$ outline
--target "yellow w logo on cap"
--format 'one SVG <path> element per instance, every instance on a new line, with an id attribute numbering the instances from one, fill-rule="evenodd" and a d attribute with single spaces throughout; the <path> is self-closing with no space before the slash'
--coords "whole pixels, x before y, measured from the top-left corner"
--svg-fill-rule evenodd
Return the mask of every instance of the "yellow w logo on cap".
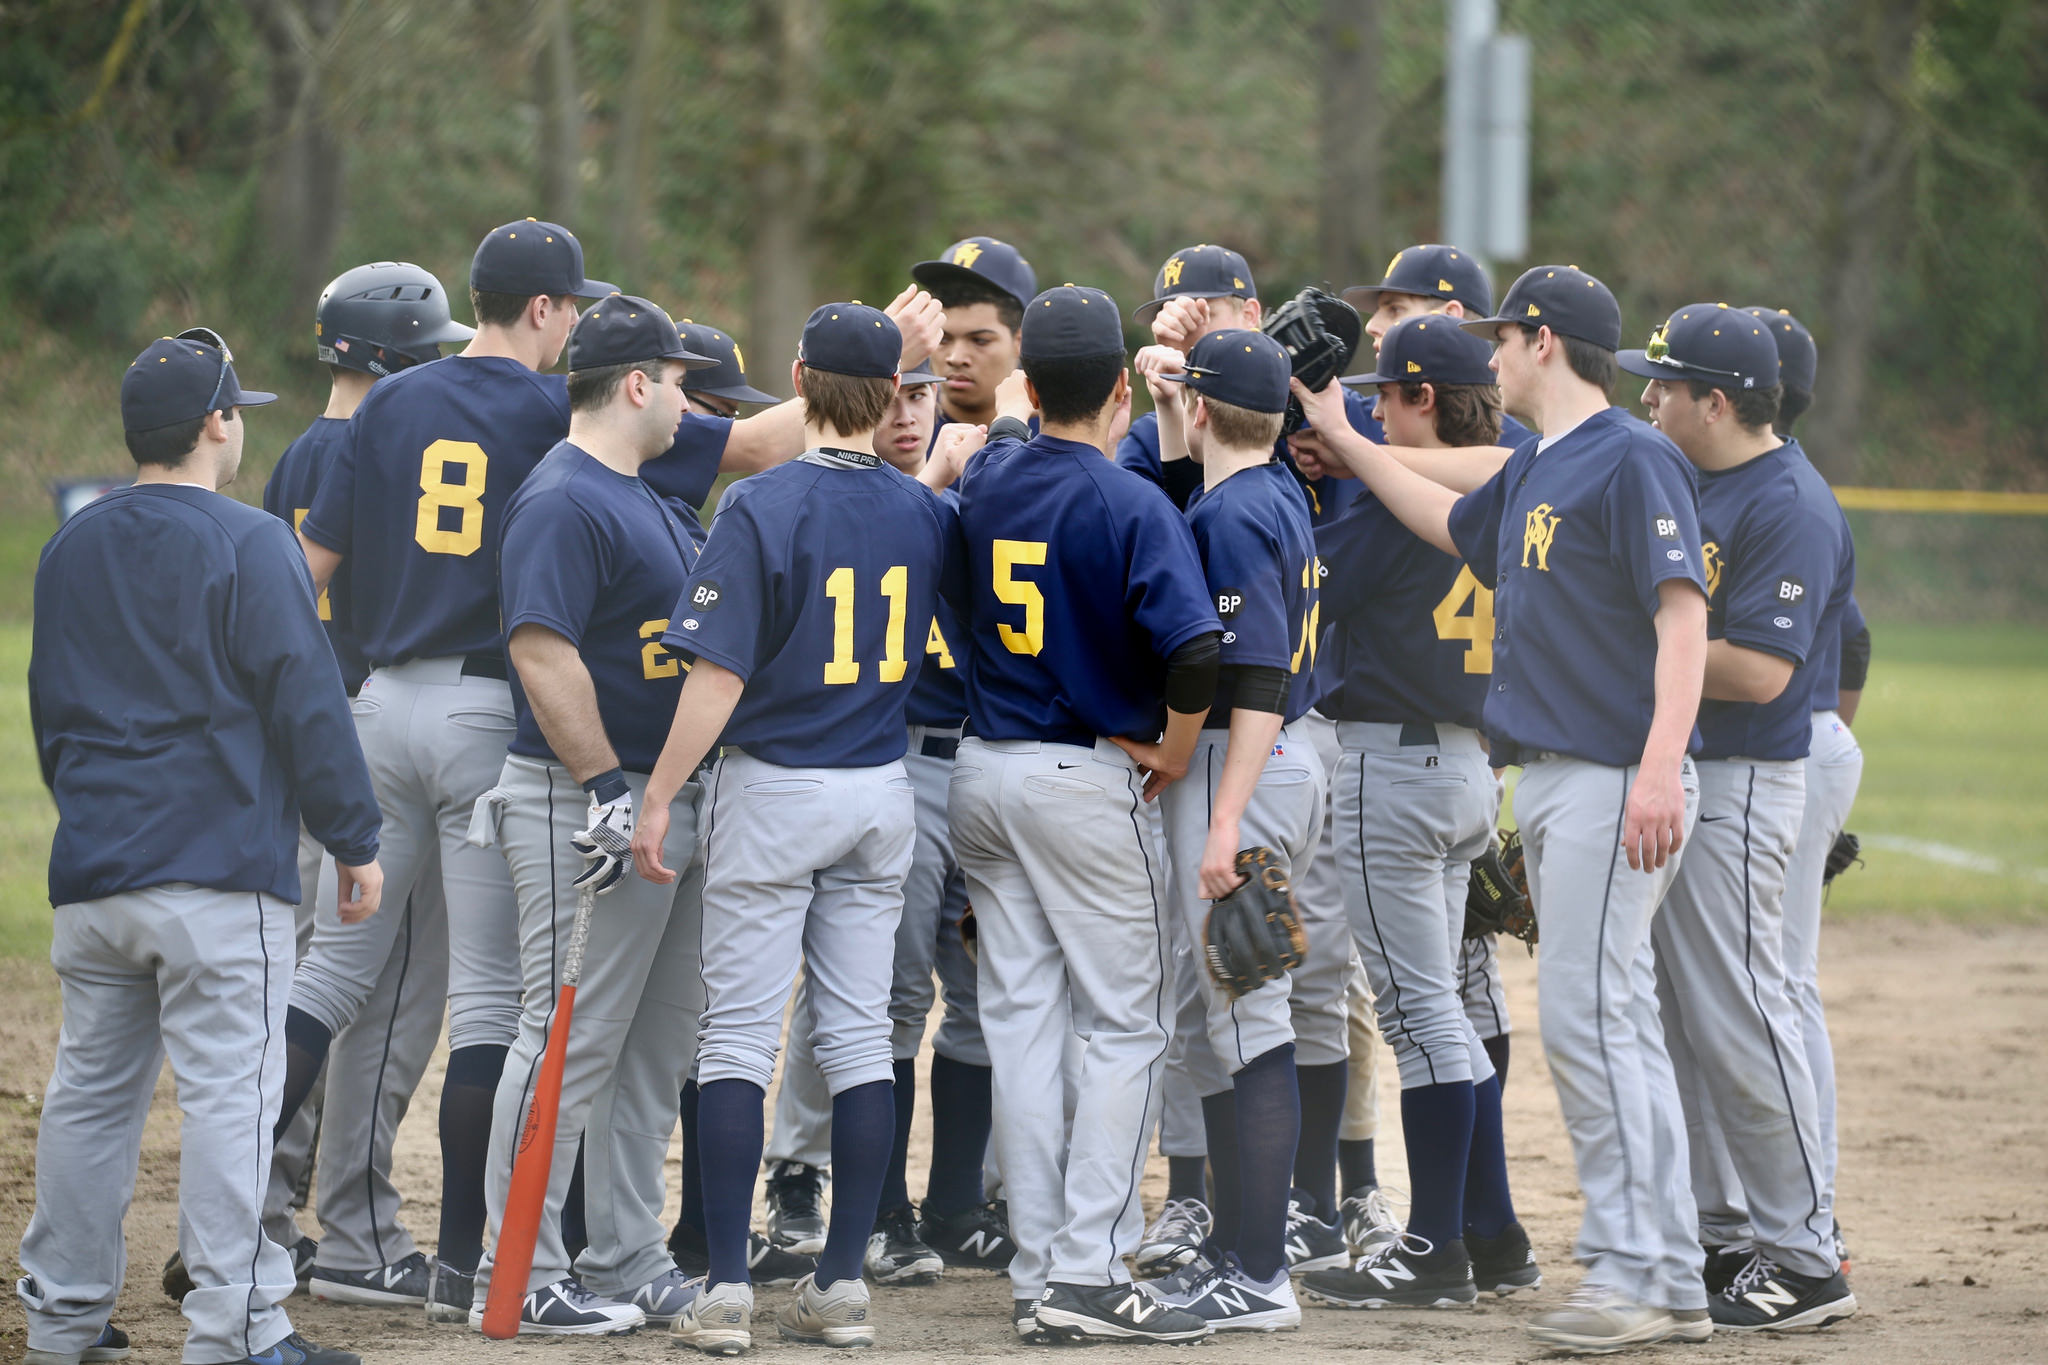
<path id="1" fill-rule="evenodd" d="M 734 342 L 733 347 L 734 364 L 743 372 L 745 368 L 742 351 L 738 344 Z"/>
<path id="2" fill-rule="evenodd" d="M 1184 268 L 1184 262 L 1181 257 L 1177 256 L 1168 261 L 1162 269 L 1162 282 L 1167 289 L 1177 287 L 1181 279 Z"/>
<path id="3" fill-rule="evenodd" d="M 981 246 L 972 242 L 962 242 L 953 253 L 952 264 L 964 267 L 971 267 L 984 250 Z"/>

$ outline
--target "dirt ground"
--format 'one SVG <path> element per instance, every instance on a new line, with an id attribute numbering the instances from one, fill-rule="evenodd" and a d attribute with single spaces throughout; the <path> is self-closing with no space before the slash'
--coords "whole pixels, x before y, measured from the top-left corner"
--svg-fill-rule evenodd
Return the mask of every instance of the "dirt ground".
<path id="1" fill-rule="evenodd" d="M 1781 1339 L 1724 1337 L 1684 1351 L 1686 1360 L 1889 1363 L 2048 1361 L 2048 926 L 1977 929 L 1891 919 L 1828 926 L 1825 981 L 1841 1075 L 1842 1212 L 1852 1250 L 1859 1316 L 1823 1333 Z M 1569 1254 L 1580 1211 L 1570 1154 L 1535 1035 L 1535 964 L 1515 952 L 1504 954 L 1518 1032 L 1506 1105 L 1516 1199 L 1548 1278 L 1540 1293 L 1466 1312 L 1347 1313 L 1310 1307 L 1298 1333 L 1220 1337 L 1198 1348 L 1204 1361 L 1348 1360 L 1521 1360 L 1542 1357 L 1520 1329 L 1525 1318 L 1558 1300 L 1578 1276 Z M 0 1240 L 9 1273 L 32 1202 L 37 1098 L 47 1078 L 59 1019 L 54 978 L 40 963 L 3 963 L 0 982 Z M 301 1297 L 291 1301 L 293 1321 L 315 1341 L 357 1349 L 369 1362 L 673 1359 L 665 1333 L 602 1340 L 490 1343 L 460 1327 L 430 1327 L 419 1313 L 313 1304 Z M 131 1273 L 115 1319 L 134 1337 L 136 1362 L 176 1362 L 184 1321 L 157 1288 L 157 1269 L 175 1244 L 176 1110 L 168 1072 L 159 1087 L 128 1227 Z M 882 1350 L 908 1363 L 1020 1354 L 1007 1322 L 1008 1281 L 991 1273 L 951 1272 L 935 1287 L 876 1291 Z M 414 1231 L 432 1237 L 437 1168 L 432 1096 L 422 1096 L 400 1135 L 401 1186 L 417 1193 L 404 1214 Z M 1380 1166 L 1391 1184 L 1400 1184 L 1399 1113 L 1391 1058 L 1383 1057 Z M 776 1340 L 771 1314 L 787 1290 L 761 1293 L 755 1352 L 789 1358 L 802 1349 Z M 0 1360 L 17 1360 L 26 1346 L 23 1317 L 11 1298 L 0 1312 Z M 920 1191 L 930 1130 L 923 1110 L 912 1153 L 911 1188 Z M 1154 1161 L 1147 1208 L 1164 1192 L 1163 1162 Z M 1095 1359 L 1119 1355 L 1119 1347 L 1089 1347 Z"/>

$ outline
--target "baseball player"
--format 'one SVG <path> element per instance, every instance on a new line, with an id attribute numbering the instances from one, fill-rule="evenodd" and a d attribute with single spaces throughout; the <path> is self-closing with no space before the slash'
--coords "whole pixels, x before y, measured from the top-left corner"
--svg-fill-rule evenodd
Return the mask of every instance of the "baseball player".
<path id="1" fill-rule="evenodd" d="M 1846 1272 L 1849 1263 L 1834 1210 L 1837 1152 L 1834 1062 L 1818 980 L 1819 932 L 1827 857 L 1845 826 L 1860 782 L 1864 757 L 1850 729 L 1870 663 L 1870 632 L 1853 595 L 1853 584 L 1837 630 L 1822 624 L 1809 665 L 1813 678 L 1811 747 L 1805 762 L 1806 797 L 1797 841 L 1786 873 L 1784 947 L 1787 992 L 1799 1019 L 1799 1032 L 1815 1087 L 1824 1200 L 1834 1227 L 1834 1249 Z M 1793 446 L 1792 426 L 1811 403 L 1818 355 L 1808 329 L 1784 309 L 1751 308 L 1746 311 L 1765 320 L 1779 351 L 1784 395 L 1775 427 Z"/>
<path id="2" fill-rule="evenodd" d="M 1411 533 L 1369 489 L 1318 533 L 1326 602 L 1345 668 L 1337 687 L 1319 705 L 1335 723 L 1343 754 L 1332 788 L 1350 924 L 1401 1073 L 1403 1125 L 1412 1200 L 1404 1237 L 1391 1238 L 1350 1268 L 1320 1271 L 1303 1281 L 1310 1298 L 1341 1307 L 1452 1306 L 1541 1284 L 1527 1235 L 1515 1218 L 1508 1187 L 1498 1086 L 1491 1059 L 1469 1019 L 1457 977 L 1471 863 L 1492 841 L 1499 798 L 1479 729 L 1492 663 L 1493 595 L 1462 562 Z M 1485 342 L 1461 329 L 1457 316 L 1423 310 L 1377 333 L 1377 367 L 1349 381 L 1378 389 L 1376 411 L 1391 444 L 1416 448 L 1493 445 L 1500 439 L 1499 397 Z"/>
<path id="3" fill-rule="evenodd" d="M 1254 331 L 1227 328 L 1201 338 L 1182 365 L 1147 370 L 1161 447 L 1203 470 L 1204 494 L 1187 512 L 1223 632 L 1217 695 L 1189 761 L 1190 778 L 1162 792 L 1171 896 L 1189 957 L 1201 957 L 1207 902 L 1229 894 L 1242 880 L 1234 865 L 1240 847 L 1266 846 L 1289 877 L 1304 868 L 1321 828 L 1326 781 L 1316 751 L 1292 727 L 1307 711 L 1319 620 L 1314 542 L 1306 503 L 1275 449 L 1287 404 L 1291 362 L 1280 344 Z M 1288 979 L 1275 980 L 1234 998 L 1203 971 L 1175 1022 L 1202 1101 L 1216 1195 L 1213 1241 L 1196 1262 L 1153 1290 L 1162 1301 L 1185 1307 L 1221 1331 L 1290 1329 L 1301 1322 L 1284 1247 L 1300 1121 Z M 1178 360 L 1168 348 L 1149 348 L 1140 361 Z"/>
<path id="4" fill-rule="evenodd" d="M 1293 882 L 1308 947 L 1303 964 L 1292 973 L 1289 992 L 1301 1117 L 1286 1245 L 1290 1268 L 1299 1271 L 1344 1263 L 1348 1251 L 1338 1220 L 1338 1153 L 1350 1085 L 1372 1088 L 1375 1051 L 1368 1047 L 1351 1056 L 1347 1003 L 1353 956 L 1338 886 L 1311 858 Z M 1262 315 L 1251 272 L 1239 252 L 1208 244 L 1183 249 L 1167 259 L 1156 276 L 1153 299 L 1133 310 L 1134 320 L 1150 323 L 1157 343 L 1173 356 L 1141 352 L 1140 367 L 1176 369 L 1190 348 L 1207 335 L 1233 328 L 1256 329 Z M 1169 1157 L 1168 1204 L 1140 1243 L 1141 1269 L 1187 1261 L 1211 1229 L 1201 1162 L 1208 1146 L 1200 1124 L 1184 1134 L 1173 1116 L 1216 1078 L 1190 1074 L 1184 1030 L 1179 1030 L 1169 1057 L 1161 1148 Z M 1161 451 L 1157 414 L 1145 414 L 1117 445 L 1117 462 L 1161 485 L 1178 506 L 1188 507 L 1200 491 L 1203 472 L 1176 449 Z M 1275 456 L 1297 477 L 1313 522 L 1320 522 L 1355 491 L 1356 483 L 1327 477 L 1308 481 L 1294 464 L 1293 441 L 1275 441 Z M 1182 1009 L 1195 1008 L 1207 972 L 1192 953 L 1178 956 Z M 1291 723 L 1298 745 L 1314 745 L 1322 755 L 1321 719 L 1311 711 Z M 1381 434 L 1364 403 L 1352 399 L 1352 419 L 1375 439 Z M 1316 691 L 1305 683 L 1295 695 L 1312 699 Z"/>
<path id="5" fill-rule="evenodd" d="M 356 1020 L 340 1031 L 330 1049 L 320 1084 L 278 1139 L 266 1209 L 266 1231 L 289 1248 L 314 1296 L 328 1301 L 376 1304 L 412 1301 L 402 1280 L 425 1263 L 397 1218 L 401 1198 L 391 1180 L 392 1142 L 438 1037 L 446 990 L 445 918 L 434 877 L 416 883 L 413 900 L 429 902 L 417 915 L 410 904 L 390 912 L 400 918 L 392 953 Z M 327 409 L 283 452 L 264 490 L 264 508 L 297 529 L 347 433 L 348 419 L 381 377 L 439 358 L 441 345 L 469 340 L 475 331 L 451 320 L 446 292 L 432 273 L 410 263 L 380 262 L 345 271 L 323 290 L 316 308 L 314 341 L 333 378 Z M 356 695 L 369 669 L 349 624 L 346 571 L 336 574 L 319 600 L 320 613 L 350 695 Z M 331 920 L 333 873 L 317 841 L 301 831 L 299 869 L 306 895 L 299 906 L 297 951 L 303 959 L 314 933 L 316 903 Z M 297 1232 L 289 1204 L 311 1173 L 314 1132 L 325 1133 L 318 1164 L 319 1218 L 328 1247 L 327 1265 L 317 1266 L 317 1245 Z M 413 1256 L 393 1294 L 380 1268 L 404 1262 Z M 377 1267 L 375 1274 L 341 1267 Z"/>
<path id="6" fill-rule="evenodd" d="M 625 856 L 635 816 L 634 793 L 645 789 L 686 664 L 659 642 L 697 544 L 673 511 L 641 481 L 640 470 L 671 448 L 684 412 L 683 373 L 709 359 L 687 350 L 668 314 L 645 298 L 613 294 L 582 315 L 568 339 L 570 430 L 508 501 L 500 552 L 500 596 L 519 727 L 497 783 L 485 797 L 490 837 L 503 850 L 519 900 L 524 1011 L 497 1097 L 487 1194 L 491 1244 L 502 1228 L 515 1151 L 550 1028 L 560 968 L 581 887 L 592 886 L 605 898 L 590 922 L 576 1016 L 567 1043 L 554 1141 L 561 1154 L 583 1141 L 588 1244 L 571 1271 L 558 1216 L 573 1170 L 567 1158 L 554 1162 L 518 1323 L 522 1335 L 609 1334 L 678 1317 L 692 1293 L 663 1242 L 664 1159 L 702 1003 L 697 955 L 699 880 L 693 872 L 671 887 L 630 875 Z M 696 785 L 688 782 L 671 804 L 667 856 L 686 870 L 694 867 Z M 471 1322 L 480 1329 L 492 1255 L 481 1264 Z"/>
<path id="7" fill-rule="evenodd" d="M 1694 470 L 1666 438 L 1607 403 L 1620 331 L 1619 307 L 1601 282 L 1571 266 L 1537 266 L 1516 280 L 1497 315 L 1460 324 L 1493 339 L 1504 406 L 1545 435 L 1518 448 L 1498 474 L 1462 497 L 1348 432 L 1332 388 L 1304 398 L 1327 444 L 1412 531 L 1494 584 L 1493 670 L 1483 719 L 1495 762 L 1525 767 L 1515 798 L 1535 903 L 1543 908 L 1544 950 L 1539 960 L 1542 1034 L 1587 1201 L 1577 1248 L 1586 1278 L 1564 1307 L 1535 1317 L 1529 1331 L 1542 1345 L 1594 1352 L 1711 1335 L 1696 1235 L 1684 1211 L 1689 1195 L 1680 1106 L 1657 1016 L 1649 929 L 1697 810 L 1698 786 L 1690 755 L 1706 652 L 1706 600 Z M 1419 1255 L 1444 1254 L 1410 1236 L 1403 1249 Z"/>
<path id="8" fill-rule="evenodd" d="M 1783 904 L 1786 873 L 1805 803 L 1804 778 L 1811 737 L 1814 642 L 1838 624 L 1854 579 L 1854 553 L 1843 514 L 1824 481 L 1771 427 L 1781 395 L 1779 353 L 1764 320 L 1716 303 L 1695 303 L 1675 311 L 1644 349 L 1619 353 L 1621 368 L 1648 380 L 1641 399 L 1659 427 L 1700 470 L 1700 510 L 1710 608 L 1704 700 L 1699 717 L 1701 821 L 1653 929 L 1665 1029 L 1692 1136 L 1691 1171 L 1703 1245 L 1718 1249 L 1746 1238 L 1741 1267 L 1723 1276 L 1731 1255 L 1709 1259 L 1710 1308 L 1717 1327 L 1732 1331 L 1820 1327 L 1853 1314 L 1856 1306 L 1833 1246 L 1833 1224 L 1823 1193 L 1816 1094 L 1785 987 Z M 1703 1147 L 1699 1114 L 1709 1110 L 1720 1140 Z"/>
<path id="9" fill-rule="evenodd" d="M 707 416 L 736 418 L 742 404 L 777 405 L 782 399 L 748 384 L 742 351 L 734 339 L 714 327 L 685 318 L 677 325 L 685 347 L 716 362 L 710 366 L 693 367 L 685 376 L 685 395 L 690 411 Z"/>
<path id="10" fill-rule="evenodd" d="M 933 369 L 942 376 L 938 402 L 941 423 L 987 424 L 996 416 L 996 388 L 1018 368 L 1020 326 L 1025 303 L 1037 293 L 1033 269 L 1014 246 L 987 236 L 973 236 L 954 243 L 939 258 L 914 264 L 910 273 L 944 308 L 942 338 L 932 353 Z"/>
<path id="11" fill-rule="evenodd" d="M 1105 459 L 1118 411 L 1129 403 L 1121 323 L 1114 300 L 1099 290 L 1062 285 L 1030 300 L 1019 339 L 1026 394 L 1042 425 L 1032 439 L 1019 411 L 1004 412 L 958 484 L 970 587 L 959 602 L 969 653 L 966 709 L 973 723 L 955 762 L 948 808 L 953 840 L 978 921 L 980 1012 L 993 1070 L 994 1137 L 1017 1251 L 1010 1265 L 1014 1327 L 1026 1341 L 1057 1334 L 1180 1342 L 1208 1335 L 1209 1323 L 1135 1289 L 1122 1260 L 1140 1233 L 1139 1186 L 1172 1016 L 1166 903 L 1144 801 L 1184 771 L 1215 692 L 1219 623 L 1187 522 L 1138 478 Z M 1143 765 L 1114 740 L 1148 745 Z"/>
<path id="12" fill-rule="evenodd" d="M 960 932 L 967 891 L 953 855 L 945 808 L 948 783 L 966 709 L 953 642 L 962 638 L 950 608 L 941 601 L 927 635 L 924 659 L 906 708 L 909 730 L 905 767 L 917 791 L 918 836 L 899 923 L 890 1004 L 895 1080 L 896 1136 L 864 1269 L 876 1284 L 929 1284 L 949 1265 L 1000 1269 L 1014 1252 L 1005 1221 L 986 1197 L 982 1172 L 988 1148 L 990 1077 L 976 1011 L 975 970 Z M 810 1044 L 810 993 L 807 978 L 799 983 L 767 1157 L 773 1179 L 788 1181 L 796 1169 L 821 1169 L 830 1159 L 830 1097 Z M 922 368 L 902 375 L 896 397 L 875 435 L 877 451 L 890 465 L 940 491 L 956 476 L 959 463 L 981 442 L 981 428 L 954 425 L 946 442 L 932 442 L 937 376 Z M 934 1147 L 923 1209 L 912 1208 L 904 1175 L 915 1108 L 915 1063 L 934 1001 L 934 971 L 947 1009 L 934 1042 L 930 1079 Z"/>
<path id="13" fill-rule="evenodd" d="M 636 863 L 650 881 L 672 880 L 661 853 L 667 802 L 718 742 L 725 747 L 705 784 L 702 959 L 706 997 L 698 1058 L 698 1114 L 710 1269 L 672 1335 L 710 1355 L 746 1350 L 753 1297 L 746 1252 L 752 1179 L 762 1155 L 763 1096 L 774 1069 L 784 1010 L 801 958 L 810 971 L 814 1053 L 832 1091 L 833 1216 L 817 1265 L 776 1318 L 784 1338 L 840 1346 L 873 1345 L 874 1323 L 862 1266 L 892 1145 L 894 1114 L 887 1006 L 895 937 L 915 837 L 914 792 L 902 763 L 914 623 L 929 624 L 947 551 L 949 513 L 930 492 L 887 466 L 873 448 L 873 433 L 894 397 L 903 341 L 881 310 L 837 302 L 819 307 L 807 322 L 791 379 L 804 407 L 806 454 L 729 492 L 662 639 L 697 656 L 646 796 L 651 807 L 632 840 Z"/>
<path id="14" fill-rule="evenodd" d="M 337 860 L 339 914 L 360 921 L 379 908 L 378 811 L 332 648 L 322 633 L 313 590 L 288 530 L 268 514 L 217 494 L 238 471 L 245 436 L 241 410 L 275 401 L 272 394 L 241 389 L 225 342 L 203 327 L 152 343 L 130 364 L 121 388 L 122 424 L 138 467 L 136 485 L 104 495 L 66 522 L 44 549 L 36 576 L 30 716 L 43 777 L 59 808 L 48 882 L 54 912 L 52 958 L 63 992 L 64 1022 L 36 1141 L 36 1205 L 19 1249 L 30 1361 L 42 1365 L 125 1358 L 128 1339 L 108 1322 L 126 1271 L 123 1229 L 151 1098 L 168 1054 L 181 1108 L 180 1250 L 194 1287 L 184 1298 L 187 1361 L 359 1365 L 355 1354 L 316 1347 L 295 1332 L 281 1305 L 296 1285 L 291 1254 L 263 1234 L 262 1210 L 283 1068 L 284 1001 L 292 965 L 293 907 L 301 898 L 296 855 L 300 818 Z"/>
<path id="15" fill-rule="evenodd" d="M 561 226 L 529 219 L 503 225 L 485 236 L 471 264 L 471 294 L 479 331 L 461 354 L 392 376 L 365 397 L 299 531 L 317 587 L 349 562 L 351 622 L 372 669 L 354 708 L 386 820 L 383 833 L 396 905 L 405 903 L 437 846 L 448 917 L 449 1064 L 440 1105 L 443 1191 L 436 1259 L 408 1258 L 394 1267 L 345 1266 L 409 1301 L 425 1300 L 435 1320 L 466 1321 L 485 1222 L 484 1184 L 496 1087 L 521 1014 L 517 902 L 504 858 L 467 840 L 476 804 L 500 772 L 516 726 L 500 631 L 496 558 L 506 500 L 568 427 L 566 384 L 537 372 L 554 366 L 576 317 L 576 300 L 615 292 L 584 276 L 581 244 Z M 293 986 L 284 1117 L 288 1120 L 338 1029 L 355 1018 L 393 953 L 396 927 L 317 930 Z M 671 452 L 647 464 L 640 477 L 662 497 L 700 503 L 717 472 L 756 469 L 794 452 L 800 439 L 794 410 L 785 404 L 738 423 L 686 414 Z"/>

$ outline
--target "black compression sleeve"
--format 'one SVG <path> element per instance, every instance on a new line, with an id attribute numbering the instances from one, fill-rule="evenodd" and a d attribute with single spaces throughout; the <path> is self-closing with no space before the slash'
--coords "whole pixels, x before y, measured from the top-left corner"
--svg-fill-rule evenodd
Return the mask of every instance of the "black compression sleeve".
<path id="1" fill-rule="evenodd" d="M 1028 424 L 1013 416 L 1003 416 L 988 425 L 987 439 L 991 441 L 1006 439 L 1013 439 L 1019 441 L 1028 441 L 1031 436 Z"/>
<path id="2" fill-rule="evenodd" d="M 1209 710 L 1215 698 L 1220 651 L 1220 632 L 1207 632 L 1180 645 L 1167 660 L 1167 672 L 1164 687 L 1164 699 L 1169 710 L 1183 714 L 1203 714 Z"/>
<path id="3" fill-rule="evenodd" d="M 1843 641 L 1838 686 L 1844 690 L 1862 690 L 1866 684 L 1871 654 L 1871 637 L 1867 625 L 1856 634 Z"/>
<path id="4" fill-rule="evenodd" d="M 1279 667 L 1230 665 L 1219 669 L 1219 696 L 1228 693 L 1230 708 L 1285 715 L 1291 680 L 1289 672 Z"/>

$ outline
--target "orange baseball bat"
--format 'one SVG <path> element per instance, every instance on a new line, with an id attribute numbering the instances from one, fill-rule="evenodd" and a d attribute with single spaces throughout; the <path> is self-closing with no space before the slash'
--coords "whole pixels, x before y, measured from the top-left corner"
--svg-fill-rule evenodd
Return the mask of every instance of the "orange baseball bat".
<path id="1" fill-rule="evenodd" d="M 566 1051 L 595 896 L 592 886 L 581 888 L 572 931 L 564 956 L 558 1002 L 537 1083 L 515 1153 L 513 1171 L 493 1257 L 492 1276 L 482 1324 L 484 1337 L 501 1340 L 515 1338 L 549 1185 Z"/>

